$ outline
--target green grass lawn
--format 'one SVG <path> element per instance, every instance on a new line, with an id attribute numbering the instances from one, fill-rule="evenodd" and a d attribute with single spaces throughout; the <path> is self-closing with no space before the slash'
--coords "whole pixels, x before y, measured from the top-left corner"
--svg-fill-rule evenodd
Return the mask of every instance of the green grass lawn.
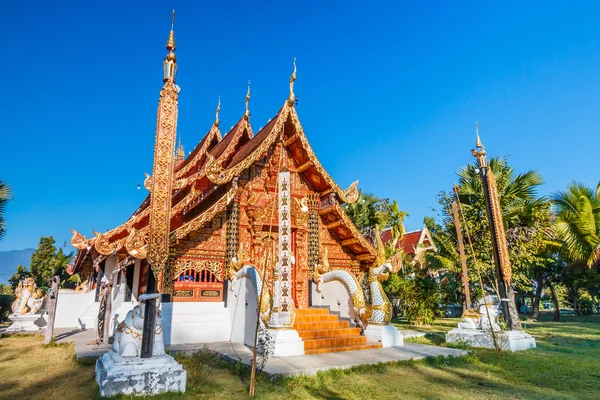
<path id="1" fill-rule="evenodd" d="M 436 359 L 360 367 L 344 371 L 331 371 L 314 376 L 285 379 L 272 382 L 265 376 L 260 376 L 257 385 L 257 398 L 264 399 L 384 399 L 414 398 L 419 399 L 600 399 L 600 317 L 579 318 L 565 317 L 562 323 L 554 323 L 544 320 L 528 324 L 528 331 L 537 338 L 538 349 L 516 353 L 501 353 L 498 358 L 493 350 L 473 350 L 470 355 L 459 359 Z M 98 389 L 94 379 L 94 360 L 79 362 L 75 360 L 72 345 L 44 347 L 40 336 L 14 336 L 0 338 L 0 399 L 26 398 L 31 399 L 89 399 L 97 397 Z M 170 399 L 238 399 L 247 396 L 249 373 L 243 368 L 219 360 L 208 352 L 201 352 L 193 356 L 176 356 L 188 372 L 187 391 L 184 395 L 174 394 L 159 397 Z M 417 340 L 422 343 L 443 345 L 443 333 L 456 326 L 457 319 L 442 319 L 432 327 L 418 329 L 431 333 L 426 337 Z"/>

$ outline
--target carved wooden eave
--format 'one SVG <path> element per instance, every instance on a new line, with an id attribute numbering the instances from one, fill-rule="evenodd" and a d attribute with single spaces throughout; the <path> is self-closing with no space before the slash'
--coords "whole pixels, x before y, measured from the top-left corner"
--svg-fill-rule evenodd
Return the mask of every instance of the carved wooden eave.
<path id="1" fill-rule="evenodd" d="M 358 199 L 357 180 L 347 189 L 341 189 L 322 166 L 309 144 L 294 107 L 286 102 L 273 120 L 238 151 L 228 166 L 224 166 L 219 160 L 209 158 L 205 166 L 206 174 L 214 184 L 223 184 L 228 182 L 255 162 L 262 158 L 271 145 L 279 138 L 288 119 L 294 128 L 294 133 L 285 133 L 284 141 L 286 147 L 297 146 L 306 154 L 308 160 L 298 163 L 299 166 L 297 172 L 302 173 L 308 178 L 309 173 L 318 175 L 318 179 L 323 181 L 326 186 L 323 190 L 331 188 L 342 202 L 353 203 Z M 314 180 L 308 180 L 313 184 Z"/>
<path id="2" fill-rule="evenodd" d="M 175 177 L 177 179 L 188 176 L 190 172 L 194 170 L 194 168 L 202 167 L 202 165 L 205 161 L 203 158 L 206 152 L 212 150 L 211 144 L 215 141 L 219 143 L 222 138 L 220 130 L 218 126 L 213 125 L 209 131 L 205 136 L 192 151 L 188 157 L 184 161 L 176 170 Z"/>
<path id="3" fill-rule="evenodd" d="M 319 210 L 325 228 L 333 232 L 340 241 L 341 245 L 347 248 L 356 255 L 356 260 L 367 263 L 373 263 L 377 255 L 377 251 L 370 241 L 361 234 L 347 215 L 338 202 L 334 200 L 333 204 L 325 205 Z"/>
<path id="4" fill-rule="evenodd" d="M 183 238 L 190 233 L 200 229 L 207 223 L 213 220 L 215 216 L 222 212 L 224 212 L 235 196 L 237 189 L 236 187 L 231 187 L 224 195 L 211 206 L 193 219 L 180 227 L 172 231 L 170 235 L 170 239 L 171 243 Z"/>

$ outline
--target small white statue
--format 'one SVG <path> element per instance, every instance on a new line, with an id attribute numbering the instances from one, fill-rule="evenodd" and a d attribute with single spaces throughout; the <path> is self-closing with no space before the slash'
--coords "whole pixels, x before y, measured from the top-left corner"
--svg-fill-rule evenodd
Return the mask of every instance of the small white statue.
<path id="1" fill-rule="evenodd" d="M 115 333 L 113 345 L 113 351 L 119 354 L 123 357 L 136 357 L 140 356 L 142 343 L 144 314 L 146 301 L 154 301 L 160 294 L 146 294 L 138 296 L 140 304 L 128 312 L 123 322 L 118 325 Z M 157 313 L 155 319 L 153 351 L 152 356 L 165 355 L 162 328 L 161 315 L 157 306 Z"/>
<path id="2" fill-rule="evenodd" d="M 493 331 L 500 331 L 501 329 L 497 322 L 498 314 L 498 307 L 494 305 L 480 305 L 479 310 L 471 309 L 464 312 L 462 321 L 458 323 L 458 329 L 466 329 L 473 330 L 477 329 L 489 331 L 490 329 L 490 319 Z M 485 312 L 487 307 L 487 313 Z"/>
<path id="3" fill-rule="evenodd" d="M 13 303 L 11 308 L 13 313 L 18 315 L 35 314 L 41 308 L 43 301 L 43 294 L 37 287 L 33 278 L 29 277 L 20 282 L 15 292 L 16 299 Z"/>

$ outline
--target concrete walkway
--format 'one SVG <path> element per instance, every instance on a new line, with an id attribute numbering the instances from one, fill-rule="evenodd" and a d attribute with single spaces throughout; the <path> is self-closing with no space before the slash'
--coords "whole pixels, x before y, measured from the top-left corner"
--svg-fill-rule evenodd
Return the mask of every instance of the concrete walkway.
<path id="1" fill-rule="evenodd" d="M 276 357 L 269 359 L 263 371 L 273 377 L 280 376 L 314 375 L 319 371 L 323 371 L 331 369 L 345 369 L 360 365 L 373 364 L 396 361 L 416 360 L 434 356 L 448 356 L 459 357 L 467 354 L 467 351 L 456 349 L 408 343 L 401 347 L 395 347 L 354 351 L 286 357 Z M 225 358 L 234 362 L 240 360 L 247 365 L 251 365 L 252 355 L 252 350 L 244 345 L 238 343 L 224 342 L 206 343 L 208 348 L 215 351 Z M 192 354 L 202 348 L 203 344 L 192 345 L 183 344 L 170 346 L 168 350 L 172 353 Z"/>
<path id="2" fill-rule="evenodd" d="M 346 369 L 354 366 L 386 362 L 422 359 L 433 356 L 451 356 L 458 357 L 467 354 L 465 350 L 409 343 L 401 347 L 396 347 L 311 355 L 270 358 L 263 371 L 274 377 L 279 376 L 314 375 L 319 371 L 333 369 Z M 222 357 L 233 362 L 240 360 L 250 366 L 252 357 L 252 350 L 243 344 L 227 342 L 167 345 L 166 350 L 171 354 L 192 354 L 200 350 L 205 346 L 209 349 L 216 352 Z M 77 358 L 90 357 L 98 357 L 110 349 L 110 346 L 102 345 L 90 345 L 95 339 L 95 330 L 57 329 L 55 335 L 57 342 L 74 342 L 76 355 Z"/>

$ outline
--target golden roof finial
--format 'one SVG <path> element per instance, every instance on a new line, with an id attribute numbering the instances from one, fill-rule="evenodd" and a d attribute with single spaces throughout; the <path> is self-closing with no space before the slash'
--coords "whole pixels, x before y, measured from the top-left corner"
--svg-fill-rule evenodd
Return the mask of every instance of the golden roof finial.
<path id="1" fill-rule="evenodd" d="M 294 83 L 296 79 L 296 57 L 294 57 L 294 70 L 290 78 L 290 92 L 288 100 L 288 104 L 293 107 L 295 100 L 296 102 L 296 97 L 294 93 Z"/>
<path id="2" fill-rule="evenodd" d="M 181 134 L 180 134 L 178 142 L 178 145 L 176 153 L 176 158 L 177 162 L 181 161 L 185 159 L 185 151 L 181 141 Z"/>
<path id="3" fill-rule="evenodd" d="M 166 43 L 166 48 L 167 50 L 174 51 L 176 48 L 174 36 L 174 26 L 175 12 L 173 9 L 172 14 L 172 24 L 167 44 Z"/>
<path id="4" fill-rule="evenodd" d="M 248 82 L 248 89 L 247 94 L 245 100 L 245 110 L 244 119 L 248 120 L 248 119 L 250 116 L 249 106 L 250 94 L 250 79 Z"/>
<path id="5" fill-rule="evenodd" d="M 220 107 L 220 97 L 219 95 L 218 101 L 218 105 L 216 109 L 216 115 L 214 125 L 216 127 L 218 127 L 220 123 L 219 117 Z"/>

